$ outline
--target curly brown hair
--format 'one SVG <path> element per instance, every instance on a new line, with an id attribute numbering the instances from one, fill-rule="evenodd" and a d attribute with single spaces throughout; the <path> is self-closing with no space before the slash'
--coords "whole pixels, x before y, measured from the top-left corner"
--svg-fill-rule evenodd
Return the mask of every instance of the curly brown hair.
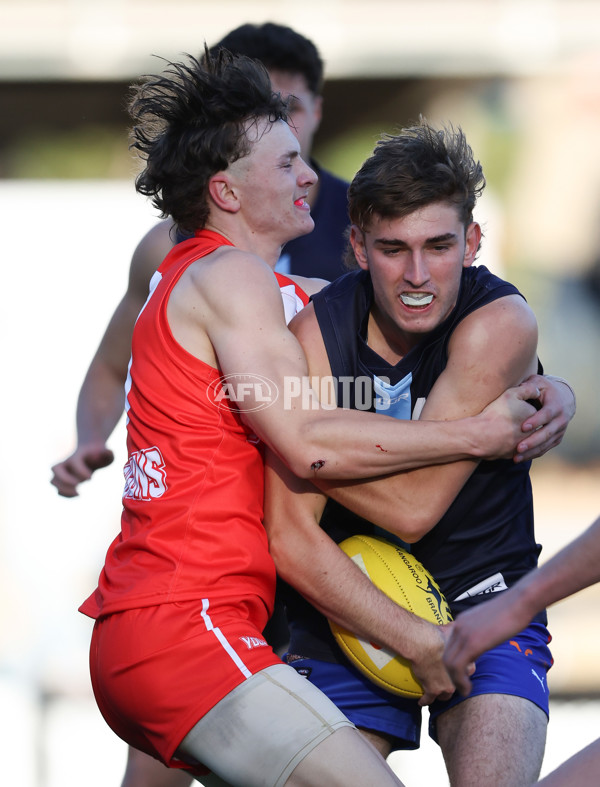
<path id="1" fill-rule="evenodd" d="M 202 228 L 208 219 L 208 185 L 210 178 L 250 152 L 251 146 L 247 133 L 249 126 L 265 119 L 271 122 L 287 118 L 286 102 L 272 90 L 268 73 L 263 65 L 256 61 L 221 50 L 214 56 L 207 51 L 201 61 L 189 55 L 186 63 L 169 63 L 161 75 L 147 77 L 134 88 L 129 110 L 134 123 L 131 133 L 131 145 L 145 161 L 145 167 L 136 179 L 136 191 L 152 198 L 153 205 L 160 210 L 163 217 L 171 216 L 182 230 L 193 232 Z"/>
<path id="2" fill-rule="evenodd" d="M 366 230 L 373 215 L 385 218 L 403 217 L 433 202 L 444 201 L 452 202 L 457 207 L 461 221 L 467 226 L 472 222 L 474 205 L 486 185 L 480 161 L 476 161 L 461 129 L 450 126 L 437 130 L 421 119 L 420 124 L 402 129 L 397 135 L 385 135 L 377 144 L 373 153 L 364 163 L 349 186 L 349 211 L 351 222 Z"/>

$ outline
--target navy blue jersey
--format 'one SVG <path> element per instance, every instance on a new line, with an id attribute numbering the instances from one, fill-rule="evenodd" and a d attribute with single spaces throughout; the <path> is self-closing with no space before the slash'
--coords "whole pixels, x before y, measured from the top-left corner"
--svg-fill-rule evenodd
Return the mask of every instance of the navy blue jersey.
<path id="1" fill-rule="evenodd" d="M 483 265 L 464 269 L 456 306 L 446 320 L 426 337 L 395 365 L 388 364 L 366 344 L 366 332 L 372 295 L 370 275 L 362 270 L 346 274 L 313 297 L 314 307 L 327 351 L 333 377 L 338 381 L 338 406 L 377 411 L 403 419 L 417 418 L 433 385 L 446 366 L 448 342 L 456 326 L 471 312 L 501 297 L 519 292 L 514 286 L 494 276 Z M 529 475 L 530 463 L 516 464 L 508 459 L 480 463 L 440 522 L 410 549 L 437 580 L 455 616 L 465 607 L 483 600 L 488 594 L 509 586 L 536 565 L 540 549 L 534 538 L 532 493 Z M 327 660 L 328 628 L 323 617 L 293 593 L 287 603 L 292 635 L 291 652 Z M 393 540 L 392 536 L 329 499 L 320 524 L 337 543 L 355 533 L 374 533 Z"/>
<path id="2" fill-rule="evenodd" d="M 312 232 L 288 242 L 283 249 L 275 270 L 284 274 L 293 274 L 332 281 L 347 271 L 343 264 L 347 245 L 347 230 L 349 226 L 347 207 L 347 182 L 320 168 L 315 162 L 311 160 L 310 165 L 319 175 L 319 191 L 316 203 L 310 208 L 315 225 Z M 176 235 L 177 243 L 192 237 L 194 233 L 186 233 L 178 229 Z"/>

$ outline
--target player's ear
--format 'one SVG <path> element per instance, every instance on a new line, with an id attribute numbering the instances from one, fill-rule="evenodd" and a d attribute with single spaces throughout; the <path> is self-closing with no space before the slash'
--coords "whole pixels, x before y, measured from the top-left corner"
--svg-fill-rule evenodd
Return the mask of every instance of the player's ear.
<path id="1" fill-rule="evenodd" d="M 350 242 L 357 262 L 360 268 L 364 270 L 368 270 L 368 260 L 366 252 L 365 239 L 364 232 L 356 225 L 352 223 L 350 231 Z"/>
<path id="2" fill-rule="evenodd" d="M 314 97 L 313 111 L 316 121 L 315 131 L 322 119 L 323 97 L 319 95 Z"/>
<path id="3" fill-rule="evenodd" d="M 473 222 L 467 226 L 465 237 L 465 254 L 463 262 L 463 267 L 466 268 L 471 266 L 475 260 L 481 242 L 482 234 L 480 225 L 476 222 Z"/>
<path id="4" fill-rule="evenodd" d="M 218 208 L 227 212 L 236 213 L 240 208 L 240 204 L 237 192 L 231 183 L 229 178 L 225 172 L 218 172 L 210 178 L 208 186 L 209 196 Z"/>

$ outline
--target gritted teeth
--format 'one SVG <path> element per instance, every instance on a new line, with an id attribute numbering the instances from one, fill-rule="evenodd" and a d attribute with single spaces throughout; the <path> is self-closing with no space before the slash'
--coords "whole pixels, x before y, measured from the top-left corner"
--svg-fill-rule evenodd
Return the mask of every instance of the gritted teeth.
<path id="1" fill-rule="evenodd" d="M 429 293 L 402 293 L 400 296 L 402 303 L 408 306 L 425 306 L 430 304 L 433 299 L 433 295 Z"/>

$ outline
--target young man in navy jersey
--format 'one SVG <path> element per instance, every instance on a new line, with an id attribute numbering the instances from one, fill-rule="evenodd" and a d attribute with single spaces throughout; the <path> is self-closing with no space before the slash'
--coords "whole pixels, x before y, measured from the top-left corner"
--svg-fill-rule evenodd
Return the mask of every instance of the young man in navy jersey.
<path id="1" fill-rule="evenodd" d="M 378 688 L 349 664 L 333 640 L 326 617 L 372 641 L 381 641 L 388 622 L 354 590 L 350 562 L 335 544 L 352 534 L 386 531 L 389 539 L 400 538 L 435 576 L 455 615 L 513 584 L 536 564 L 540 548 L 534 538 L 532 497 L 528 461 L 458 462 L 410 471 L 364 483 L 311 483 L 295 479 L 272 455 L 267 479 L 266 524 L 278 573 L 302 595 L 291 593 L 287 603 L 291 635 L 288 662 L 324 691 L 383 753 L 419 746 L 421 705 L 430 705 L 430 733 L 440 743 L 452 785 L 520 787 L 537 780 L 544 752 L 548 707 L 547 671 L 551 664 L 545 614 L 541 613 L 522 633 L 479 658 L 470 696 L 441 701 L 444 694 L 427 691 L 419 702 L 401 699 Z M 515 287 L 495 277 L 484 266 L 473 266 L 481 242 L 481 229 L 473 219 L 473 209 L 486 181 L 460 129 L 438 131 L 423 123 L 381 140 L 350 185 L 351 249 L 359 268 L 321 290 L 291 324 L 305 351 L 312 379 L 333 377 L 338 406 L 372 410 L 402 419 L 452 419 L 474 413 L 505 389 L 538 372 L 537 327 L 533 313 Z M 411 662 L 423 643 L 423 621 L 414 617 L 399 653 Z M 574 398 L 568 386 L 539 377 L 543 403 L 552 386 L 563 391 L 565 412 L 574 413 Z M 435 626 L 438 640 L 430 658 L 443 669 L 445 630 Z"/>

